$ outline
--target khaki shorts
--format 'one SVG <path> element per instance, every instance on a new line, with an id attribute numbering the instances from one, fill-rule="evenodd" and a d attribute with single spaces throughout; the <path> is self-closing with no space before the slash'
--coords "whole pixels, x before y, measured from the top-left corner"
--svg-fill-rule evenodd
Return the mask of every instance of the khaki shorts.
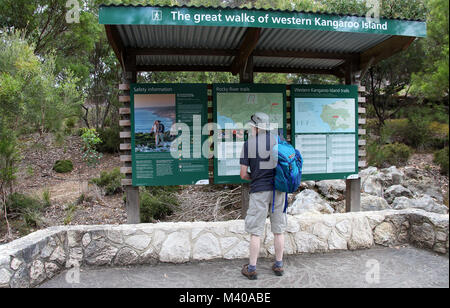
<path id="1" fill-rule="evenodd" d="M 263 234 L 265 226 L 266 219 L 270 214 L 271 230 L 274 234 L 279 234 L 284 233 L 287 223 L 287 217 L 286 213 L 283 213 L 285 200 L 285 192 L 276 191 L 275 200 L 275 206 L 274 213 L 272 213 L 272 209 L 273 191 L 263 191 L 250 194 L 249 207 L 245 221 L 245 229 L 249 234 L 260 236 Z"/>

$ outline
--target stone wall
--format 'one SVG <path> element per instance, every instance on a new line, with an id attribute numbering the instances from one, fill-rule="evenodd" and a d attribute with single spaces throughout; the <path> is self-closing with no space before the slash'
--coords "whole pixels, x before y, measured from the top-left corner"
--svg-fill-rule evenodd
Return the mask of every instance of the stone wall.
<path id="1" fill-rule="evenodd" d="M 0 247 L 0 287 L 33 287 L 53 277 L 62 270 L 76 266 L 118 266 L 164 262 L 180 263 L 198 260 L 248 258 L 249 235 L 245 233 L 243 220 L 223 222 L 166 223 L 110 226 L 82 226 L 54 227 L 39 231 Z M 310 253 L 371 248 L 375 245 L 389 246 L 404 243 L 409 243 L 444 254 L 448 254 L 449 240 L 449 215 L 429 213 L 421 210 L 410 209 L 399 211 L 392 210 L 382 211 L 324 215 L 316 214 L 288 215 L 288 227 L 285 239 L 285 254 Z M 267 221 L 265 234 L 262 238 L 261 257 L 274 255 L 273 236 L 270 230 L 270 222 Z"/>

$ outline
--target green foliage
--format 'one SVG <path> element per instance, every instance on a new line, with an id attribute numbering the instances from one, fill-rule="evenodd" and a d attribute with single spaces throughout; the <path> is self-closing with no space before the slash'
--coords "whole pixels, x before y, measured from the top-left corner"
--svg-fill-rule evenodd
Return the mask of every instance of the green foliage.
<path id="1" fill-rule="evenodd" d="M 96 147 L 96 146 L 102 142 L 102 140 L 100 139 L 98 134 L 95 129 L 93 129 L 83 128 L 83 133 L 81 136 L 81 138 L 83 142 L 83 158 L 87 163 L 90 166 L 94 166 L 98 164 L 102 156 L 102 154 L 97 152 Z"/>
<path id="2" fill-rule="evenodd" d="M 10 213 L 17 213 L 21 212 L 25 209 L 40 210 L 43 208 L 43 203 L 39 200 L 33 197 L 23 194 L 15 192 L 9 195 L 6 201 L 6 206 Z"/>
<path id="3" fill-rule="evenodd" d="M 430 132 L 429 128 L 431 123 L 426 119 L 415 115 L 408 118 L 407 133 L 407 141 L 405 143 L 413 147 L 421 150 L 425 148 L 429 145 L 428 141 L 429 141 Z"/>
<path id="4" fill-rule="evenodd" d="M 448 146 L 434 153 L 434 162 L 440 166 L 441 173 L 444 174 L 449 175 L 449 148 Z"/>
<path id="5" fill-rule="evenodd" d="M 411 148 L 405 144 L 399 143 L 386 144 L 381 146 L 376 143 L 368 143 L 368 161 L 370 165 L 375 166 L 382 168 L 391 166 L 392 165 L 398 166 L 402 166 L 406 164 L 409 158 L 413 152 Z"/>
<path id="6" fill-rule="evenodd" d="M 68 136 L 73 134 L 73 131 L 76 125 L 78 119 L 75 117 L 71 117 L 67 119 L 66 120 L 64 123 L 64 134 Z"/>
<path id="7" fill-rule="evenodd" d="M 50 191 L 47 189 L 45 189 L 42 194 L 43 206 L 45 207 L 49 207 L 51 204 L 50 195 Z"/>
<path id="8" fill-rule="evenodd" d="M 0 110 L 3 117 L 8 120 L 3 123 L 12 129 L 26 131 L 52 132 L 60 130 L 65 118 L 79 116 L 82 100 L 82 96 L 76 87 L 77 79 L 71 71 L 65 69 L 58 72 L 55 66 L 56 60 L 54 54 L 45 55 L 45 61 L 34 54 L 35 47 L 24 40 L 19 32 L 0 30 Z"/>
<path id="9" fill-rule="evenodd" d="M 15 135 L 12 131 L 3 127 L 0 117 L 0 194 L 4 194 L 6 189 L 12 190 L 11 189 L 13 183 L 16 178 L 17 166 L 20 160 L 18 147 Z"/>
<path id="10" fill-rule="evenodd" d="M 120 172 L 120 168 L 116 168 L 111 171 L 112 172 L 103 171 L 100 173 L 100 177 L 92 179 L 91 182 L 92 183 L 98 186 L 104 190 L 105 191 L 105 195 L 111 195 L 122 192 L 122 188 L 121 181 L 124 177 Z"/>
<path id="11" fill-rule="evenodd" d="M 66 215 L 63 222 L 65 226 L 66 225 L 69 225 L 72 221 L 75 213 L 78 208 L 77 204 L 69 204 L 66 209 Z M 79 203 L 79 200 L 78 201 Z"/>
<path id="12" fill-rule="evenodd" d="M 380 130 L 380 142 L 384 144 L 385 143 L 392 143 L 397 142 L 404 143 L 408 141 L 408 119 L 394 119 L 386 121 L 384 126 Z"/>
<path id="13" fill-rule="evenodd" d="M 389 143 L 403 143 L 416 149 L 421 150 L 425 150 L 434 147 L 444 145 L 448 138 L 448 134 L 446 134 L 445 129 L 448 125 L 435 122 L 430 122 L 428 118 L 417 115 L 410 115 L 410 118 L 406 119 L 394 119 L 386 121 L 380 132 L 380 144 Z M 445 127 L 441 127 L 442 124 Z"/>
<path id="14" fill-rule="evenodd" d="M 180 189 L 176 186 L 164 186 L 160 187 L 152 187 L 144 188 L 140 193 L 140 200 L 141 222 L 152 222 L 163 219 L 167 216 L 171 215 L 179 203 L 176 194 L 176 192 Z"/>
<path id="15" fill-rule="evenodd" d="M 434 121 L 432 122 L 431 122 L 429 126 L 430 136 L 430 146 L 435 149 L 439 149 L 449 145 L 449 124 L 447 123 L 441 123 Z"/>
<path id="16" fill-rule="evenodd" d="M 18 193 L 11 193 L 6 200 L 6 207 L 9 214 L 18 214 L 19 216 L 27 227 L 37 227 L 42 226 L 41 211 L 45 206 L 45 202 L 33 197 L 24 194 Z"/>
<path id="17" fill-rule="evenodd" d="M 449 123 L 449 110 L 448 105 L 431 102 L 426 103 L 417 103 L 406 106 L 398 111 L 395 115 L 396 118 L 408 118 L 411 116 L 419 116 L 425 119 L 429 122 L 433 122 L 434 121 L 442 123 Z"/>
<path id="18" fill-rule="evenodd" d="M 440 100 L 446 96 L 448 100 L 449 90 L 449 4 L 448 0 L 428 0 L 429 12 L 427 18 L 427 37 L 421 41 L 421 47 L 426 51 L 426 56 L 423 62 L 422 69 L 413 75 L 413 85 L 412 92 L 420 97 L 435 100 Z"/>
<path id="19" fill-rule="evenodd" d="M 119 151 L 120 143 L 120 128 L 117 126 L 113 127 L 100 129 L 98 129 L 98 133 L 99 137 L 102 141 L 102 142 L 96 145 L 96 149 L 98 152 L 105 153 L 116 153 Z"/>
<path id="20" fill-rule="evenodd" d="M 73 169 L 73 164 L 71 160 L 60 160 L 56 161 L 53 167 L 53 170 L 58 173 L 68 173 L 72 171 Z"/>

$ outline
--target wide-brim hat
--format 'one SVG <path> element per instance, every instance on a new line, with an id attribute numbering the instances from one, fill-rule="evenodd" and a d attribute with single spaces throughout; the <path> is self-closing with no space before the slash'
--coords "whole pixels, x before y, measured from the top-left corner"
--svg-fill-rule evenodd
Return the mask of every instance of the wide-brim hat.
<path id="1" fill-rule="evenodd" d="M 252 115 L 250 121 L 246 124 L 252 127 L 255 127 L 259 129 L 268 130 L 272 130 L 273 128 L 271 123 L 270 122 L 270 118 L 267 114 L 260 112 L 258 112 Z"/>

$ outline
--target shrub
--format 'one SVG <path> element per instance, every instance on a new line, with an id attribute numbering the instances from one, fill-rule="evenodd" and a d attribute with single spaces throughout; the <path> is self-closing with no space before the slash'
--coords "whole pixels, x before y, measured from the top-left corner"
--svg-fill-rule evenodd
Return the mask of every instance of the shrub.
<path id="1" fill-rule="evenodd" d="M 18 169 L 18 163 L 20 162 L 20 158 L 18 144 L 14 132 L 4 127 L 0 116 L 0 187 L 3 187 L 5 189 L 11 189 L 14 182 L 16 178 L 16 173 Z"/>
<path id="2" fill-rule="evenodd" d="M 163 187 L 155 187 L 145 188 L 141 191 L 140 196 L 141 222 L 152 222 L 156 220 L 160 220 L 172 214 L 178 204 L 178 200 L 176 196 L 176 192 L 178 191 L 178 187 L 165 186 Z"/>
<path id="3" fill-rule="evenodd" d="M 76 124 L 78 119 L 74 117 L 70 117 L 72 118 L 68 118 L 65 123 L 66 128 L 71 129 L 73 129 L 74 128 Z"/>
<path id="4" fill-rule="evenodd" d="M 376 118 L 368 118 L 366 121 L 366 127 L 369 133 L 377 135 L 381 134 L 380 133 L 380 129 L 378 121 Z"/>
<path id="5" fill-rule="evenodd" d="M 95 146 L 98 152 L 107 153 L 116 153 L 119 151 L 120 143 L 120 131 L 119 127 L 114 127 L 112 128 L 98 129 L 99 138 L 103 141 Z"/>
<path id="6" fill-rule="evenodd" d="M 72 171 L 73 169 L 73 165 L 72 161 L 68 160 L 60 160 L 56 161 L 53 167 L 53 169 L 55 172 L 62 173 L 67 173 Z"/>
<path id="7" fill-rule="evenodd" d="M 116 168 L 111 171 L 112 172 L 103 171 L 100 173 L 100 177 L 91 180 L 91 183 L 95 184 L 101 188 L 105 191 L 105 195 L 111 195 L 122 192 L 122 190 L 121 179 L 125 177 L 120 173 L 120 168 Z"/>
<path id="8" fill-rule="evenodd" d="M 440 166 L 441 173 L 444 174 L 449 175 L 449 148 L 448 146 L 434 153 L 434 162 Z"/>
<path id="9" fill-rule="evenodd" d="M 429 137 L 433 135 L 432 129 L 436 129 L 436 124 L 431 125 L 432 123 L 426 118 L 421 117 L 417 115 L 411 115 L 408 119 L 404 118 L 387 120 L 380 132 L 380 137 L 381 143 L 402 143 L 414 148 L 423 149 L 432 146 L 433 142 L 432 138 Z M 440 133 L 444 128 L 439 127 Z"/>
<path id="10" fill-rule="evenodd" d="M 412 149 L 408 146 L 404 144 L 400 143 L 387 144 L 380 146 L 376 143 L 370 143 L 368 146 L 368 158 L 369 164 L 382 168 L 387 167 L 392 165 L 399 166 L 405 165 L 412 153 Z"/>
<path id="11" fill-rule="evenodd" d="M 44 207 L 49 207 L 51 204 L 50 195 L 50 191 L 47 189 L 43 191 L 42 195 L 43 203 Z"/>
<path id="12" fill-rule="evenodd" d="M 18 193 L 16 193 L 18 192 L 10 194 L 7 198 L 6 203 L 7 208 L 10 213 L 21 213 L 23 210 L 28 209 L 39 210 L 43 208 L 44 207 L 42 202 L 38 199 L 24 194 Z"/>
<path id="13" fill-rule="evenodd" d="M 40 212 L 45 206 L 44 202 L 38 199 L 24 194 L 18 193 L 13 193 L 8 196 L 6 203 L 6 207 L 9 214 L 13 213 L 18 215 L 22 218 L 24 222 L 27 227 L 36 227 L 42 225 L 42 221 Z"/>
<path id="14" fill-rule="evenodd" d="M 437 121 L 432 121 L 429 126 L 430 136 L 430 146 L 435 149 L 440 149 L 444 147 L 449 145 L 449 124 L 436 122 Z"/>
<path id="15" fill-rule="evenodd" d="M 431 133 L 429 127 L 431 122 L 425 118 L 421 117 L 417 115 L 413 115 L 408 118 L 408 122 L 407 129 L 405 136 L 407 138 L 404 143 L 415 148 L 419 148 L 422 149 L 429 146 L 430 135 Z"/>
<path id="16" fill-rule="evenodd" d="M 83 152 L 82 156 L 84 161 L 88 164 L 89 167 L 95 167 L 99 162 L 103 154 L 98 153 L 95 147 L 102 142 L 98 135 L 97 131 L 94 129 L 83 128 L 83 133 L 81 136 L 83 143 L 83 149 L 82 147 Z"/>
<path id="17" fill-rule="evenodd" d="M 407 142 L 408 119 L 393 119 L 385 121 L 385 125 L 381 128 L 380 132 L 381 142 L 384 143 L 394 143 L 396 142 L 403 143 Z"/>

